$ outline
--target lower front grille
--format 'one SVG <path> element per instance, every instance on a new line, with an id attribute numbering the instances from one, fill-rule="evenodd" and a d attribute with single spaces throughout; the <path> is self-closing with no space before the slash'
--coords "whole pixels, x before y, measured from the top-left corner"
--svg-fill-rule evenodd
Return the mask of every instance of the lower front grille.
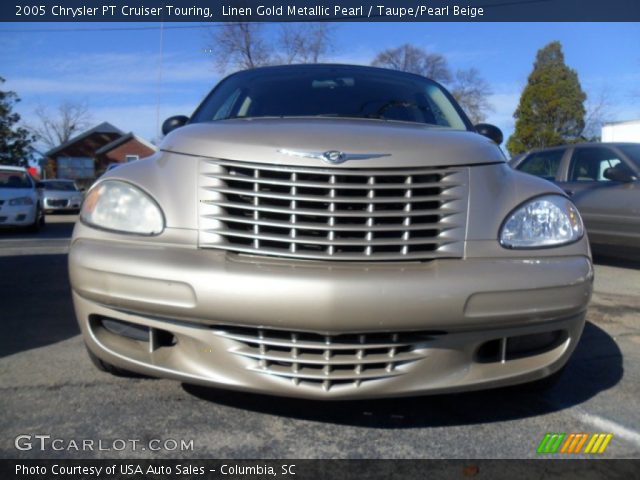
<path id="1" fill-rule="evenodd" d="M 47 199 L 47 205 L 51 207 L 64 207 L 68 206 L 69 201 L 65 199 Z"/>
<path id="2" fill-rule="evenodd" d="M 233 341 L 233 346 L 228 349 L 231 353 L 253 360 L 248 368 L 256 372 L 282 378 L 296 385 L 307 385 L 319 387 L 327 391 L 340 385 L 359 387 L 363 382 L 392 378 L 406 373 L 409 366 L 425 357 L 427 344 L 436 334 L 441 336 L 442 332 L 325 335 L 254 328 L 226 328 L 214 331 L 215 334 Z"/>

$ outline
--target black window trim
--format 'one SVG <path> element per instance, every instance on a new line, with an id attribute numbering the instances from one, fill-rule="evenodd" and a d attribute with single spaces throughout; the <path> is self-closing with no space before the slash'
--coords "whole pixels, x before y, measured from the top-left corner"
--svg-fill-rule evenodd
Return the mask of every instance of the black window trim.
<path id="1" fill-rule="evenodd" d="M 194 120 L 201 112 L 214 94 L 226 83 L 237 76 L 245 74 L 249 75 L 258 73 L 262 69 L 266 70 L 271 69 L 283 69 L 312 68 L 316 66 L 350 68 L 361 70 L 369 70 L 371 71 L 380 70 L 393 73 L 401 76 L 417 78 L 431 82 L 441 90 L 449 102 L 451 102 L 455 110 L 462 120 L 466 128 L 466 131 L 475 132 L 475 127 L 467 115 L 447 88 L 435 80 L 413 73 L 377 67 L 360 65 L 336 64 L 310 64 L 308 65 L 284 65 L 260 67 L 248 70 L 241 70 L 233 73 L 221 79 L 209 92 L 198 105 L 189 118 L 187 124 L 198 123 L 202 123 L 202 120 Z M 216 120 L 220 122 L 225 120 Z M 213 121 L 209 119 L 207 122 Z M 429 126 L 427 123 L 423 125 Z"/>

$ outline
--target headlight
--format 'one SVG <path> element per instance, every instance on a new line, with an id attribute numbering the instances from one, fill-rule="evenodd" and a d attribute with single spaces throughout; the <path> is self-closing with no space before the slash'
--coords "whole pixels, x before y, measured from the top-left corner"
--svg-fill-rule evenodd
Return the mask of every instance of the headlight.
<path id="1" fill-rule="evenodd" d="M 125 182 L 113 180 L 108 180 L 101 183 L 91 190 L 83 203 L 80 215 L 80 219 L 88 225 L 108 230 L 146 235 L 156 235 L 162 232 L 164 228 L 164 220 L 162 212 L 153 199 L 137 187 Z"/>
<path id="2" fill-rule="evenodd" d="M 33 205 L 34 203 L 33 199 L 30 197 L 18 197 L 20 198 L 16 198 L 9 200 L 9 206 L 14 206 Z"/>
<path id="3" fill-rule="evenodd" d="M 584 227 L 580 216 L 576 208 L 571 201 L 559 195 L 548 195 L 529 200 L 509 214 L 500 231 L 500 242 L 504 247 L 518 249 L 553 247 L 568 244 L 578 240 L 584 235 Z"/>

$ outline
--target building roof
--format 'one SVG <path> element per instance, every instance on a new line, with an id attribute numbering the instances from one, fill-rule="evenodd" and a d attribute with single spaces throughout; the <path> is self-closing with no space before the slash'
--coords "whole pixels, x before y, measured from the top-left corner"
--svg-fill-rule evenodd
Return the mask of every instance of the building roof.
<path id="1" fill-rule="evenodd" d="M 132 139 L 134 139 L 146 146 L 154 151 L 157 151 L 157 147 L 151 143 L 144 139 L 136 135 L 132 132 L 128 132 L 130 133 L 116 139 L 96 150 L 95 155 L 100 155 L 108 152 L 112 150 L 122 144 Z"/>
<path id="2" fill-rule="evenodd" d="M 125 133 L 108 122 L 103 122 L 94 127 L 72 138 L 60 145 L 44 153 L 44 157 L 50 157 L 79 141 L 80 141 L 89 136 L 96 133 L 125 135 Z"/>
<path id="3" fill-rule="evenodd" d="M 640 119 L 634 119 L 636 120 L 616 121 L 610 122 L 606 122 L 602 125 L 604 126 L 621 125 L 628 124 L 632 125 L 635 124 L 640 124 Z"/>

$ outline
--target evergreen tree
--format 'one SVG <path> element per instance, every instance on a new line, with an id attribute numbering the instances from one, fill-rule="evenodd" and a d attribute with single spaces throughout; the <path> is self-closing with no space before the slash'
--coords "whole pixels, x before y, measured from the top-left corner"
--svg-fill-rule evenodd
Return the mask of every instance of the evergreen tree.
<path id="1" fill-rule="evenodd" d="M 26 128 L 15 125 L 21 120 L 19 114 L 13 112 L 14 105 L 20 100 L 15 92 L 0 90 L 0 164 L 11 165 L 27 165 L 30 150 L 30 146 L 33 141 L 33 136 Z M 6 80 L 0 76 L 0 84 L 1 86 Z"/>
<path id="2" fill-rule="evenodd" d="M 586 96 L 581 87 L 576 71 L 566 66 L 560 42 L 554 41 L 538 51 L 532 72 L 528 78 L 528 82 L 522 93 L 519 105 L 514 115 L 516 122 L 514 134 L 508 140 L 507 147 L 511 154 L 515 155 L 537 147 L 546 147 L 575 142 L 579 139 L 585 125 L 585 109 L 584 104 Z"/>

